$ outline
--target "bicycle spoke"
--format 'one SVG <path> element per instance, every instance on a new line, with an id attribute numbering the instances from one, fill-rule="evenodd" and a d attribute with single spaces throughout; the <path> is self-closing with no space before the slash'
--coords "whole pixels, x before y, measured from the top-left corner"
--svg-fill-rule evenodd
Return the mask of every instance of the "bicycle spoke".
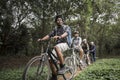
<path id="1" fill-rule="evenodd" d="M 37 57 L 32 58 L 28 63 L 25 69 L 23 76 L 23 80 L 48 80 L 49 78 L 50 71 L 47 61 L 43 61 L 42 58 L 37 56 Z"/>
<path id="2" fill-rule="evenodd" d="M 66 68 L 68 68 L 68 69 L 64 75 L 67 80 L 69 80 L 73 78 L 74 74 L 74 65 L 73 61 L 71 57 L 67 57 L 65 60 Z"/>

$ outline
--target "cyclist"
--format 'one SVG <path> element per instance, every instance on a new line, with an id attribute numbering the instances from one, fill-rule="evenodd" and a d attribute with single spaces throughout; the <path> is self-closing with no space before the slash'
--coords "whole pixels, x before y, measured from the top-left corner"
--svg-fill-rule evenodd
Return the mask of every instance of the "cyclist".
<path id="1" fill-rule="evenodd" d="M 95 42 L 90 42 L 90 53 L 92 56 L 92 62 L 95 62 L 96 61 L 96 57 L 95 59 L 96 55 L 96 47 L 94 43 Z"/>
<path id="2" fill-rule="evenodd" d="M 72 39 L 72 46 L 75 50 L 79 52 L 80 56 L 80 61 L 82 64 L 83 53 L 84 53 L 81 45 L 82 41 L 82 39 L 79 35 L 79 32 L 77 31 L 74 32 L 74 37 Z"/>
<path id="3" fill-rule="evenodd" d="M 41 41 L 49 39 L 49 38 L 53 37 L 54 40 L 55 38 L 56 44 L 54 47 L 54 50 L 52 52 L 57 55 L 58 58 L 60 62 L 60 69 L 61 67 L 60 71 L 64 71 L 65 67 L 64 62 L 63 52 L 67 50 L 68 48 L 69 50 L 69 47 L 67 43 L 67 39 L 69 35 L 70 38 L 71 35 L 69 33 L 71 29 L 70 28 L 68 25 L 64 25 L 63 19 L 61 15 L 57 15 L 55 19 L 55 24 L 56 22 L 57 27 L 54 28 L 52 32 L 41 39 L 38 39 L 38 41 Z M 50 66 L 52 71 L 52 75 L 51 80 L 57 80 L 57 72 L 55 68 L 55 67 L 51 61 L 50 62 Z"/>
<path id="4" fill-rule="evenodd" d="M 88 39 L 83 39 L 82 46 L 84 52 L 87 56 L 87 61 L 88 65 L 90 65 L 90 61 L 89 54 L 89 46 L 87 40 Z"/>

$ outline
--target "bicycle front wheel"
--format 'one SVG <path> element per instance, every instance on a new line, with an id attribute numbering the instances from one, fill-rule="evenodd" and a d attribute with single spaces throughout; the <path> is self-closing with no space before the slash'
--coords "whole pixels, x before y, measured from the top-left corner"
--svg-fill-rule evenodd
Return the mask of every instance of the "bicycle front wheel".
<path id="1" fill-rule="evenodd" d="M 31 59 L 27 64 L 23 73 L 23 78 L 22 76 L 23 80 L 49 80 L 50 70 L 48 60 L 45 60 L 45 56 L 43 55 L 41 56 L 36 56 Z"/>
<path id="2" fill-rule="evenodd" d="M 76 72 L 78 70 L 82 70 L 82 67 L 83 65 L 80 61 L 79 55 L 78 57 L 76 54 L 75 61 L 74 63 L 76 64 Z"/>
<path id="3" fill-rule="evenodd" d="M 84 56 L 82 60 L 83 62 L 84 67 L 87 67 L 88 63 L 87 56 L 85 53 Z"/>
<path id="4" fill-rule="evenodd" d="M 70 57 L 66 57 L 65 60 L 65 64 L 68 69 L 69 67 L 69 70 L 65 72 L 67 73 L 64 74 L 66 79 L 64 80 L 71 80 L 74 76 L 74 74 L 75 70 L 74 72 L 75 68 L 74 66 L 73 59 Z"/>

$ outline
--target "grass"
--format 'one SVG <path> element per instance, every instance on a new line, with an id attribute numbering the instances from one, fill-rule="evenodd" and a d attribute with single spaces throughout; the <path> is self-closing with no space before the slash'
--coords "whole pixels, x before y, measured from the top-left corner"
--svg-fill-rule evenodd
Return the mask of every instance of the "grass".
<path id="1" fill-rule="evenodd" d="M 120 59 L 110 58 L 112 59 L 101 59 L 96 61 L 96 62 L 85 69 L 76 77 L 75 78 L 74 80 L 120 80 Z M 0 80 L 22 80 L 22 76 L 24 68 L 18 68 L 16 69 L 4 69 L 0 70 Z"/>
<path id="2" fill-rule="evenodd" d="M 120 59 L 101 59 L 99 60 L 93 64 L 91 65 L 79 74 L 79 76 L 78 76 L 73 80 L 120 80 Z"/>
<path id="3" fill-rule="evenodd" d="M 0 73 L 0 80 L 22 80 L 22 77 L 23 69 L 8 69 L 6 70 L 1 70 Z"/>

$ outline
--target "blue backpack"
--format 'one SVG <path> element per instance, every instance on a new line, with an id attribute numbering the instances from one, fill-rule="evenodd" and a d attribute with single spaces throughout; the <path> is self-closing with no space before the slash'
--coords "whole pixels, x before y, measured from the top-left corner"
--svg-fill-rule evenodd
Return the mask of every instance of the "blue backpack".
<path id="1" fill-rule="evenodd" d="M 68 46 L 71 47 L 72 41 L 71 35 L 72 31 L 71 33 L 71 29 L 68 25 L 64 25 L 63 29 L 64 28 L 65 31 L 67 28 L 69 29 L 67 39 Z"/>

